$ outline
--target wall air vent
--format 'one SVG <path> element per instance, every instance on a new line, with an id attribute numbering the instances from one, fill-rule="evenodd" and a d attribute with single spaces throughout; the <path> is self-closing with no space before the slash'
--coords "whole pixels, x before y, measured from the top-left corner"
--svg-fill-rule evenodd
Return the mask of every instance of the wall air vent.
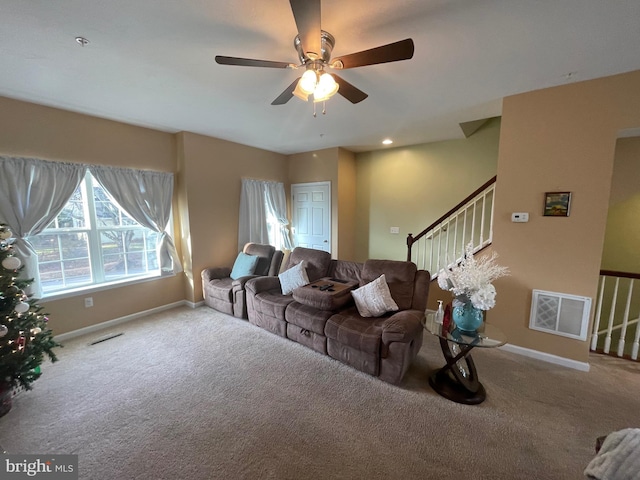
<path id="1" fill-rule="evenodd" d="M 545 332 L 581 340 L 586 340 L 591 306 L 591 298 L 539 290 L 533 290 L 533 295 L 529 328 Z"/>

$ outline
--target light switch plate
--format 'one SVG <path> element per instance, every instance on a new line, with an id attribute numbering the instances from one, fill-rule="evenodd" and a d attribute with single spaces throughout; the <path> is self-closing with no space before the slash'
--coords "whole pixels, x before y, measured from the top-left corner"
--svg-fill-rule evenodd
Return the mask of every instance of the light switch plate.
<path id="1" fill-rule="evenodd" d="M 390 233 L 393 234 L 399 234 L 399 227 L 390 227 Z"/>

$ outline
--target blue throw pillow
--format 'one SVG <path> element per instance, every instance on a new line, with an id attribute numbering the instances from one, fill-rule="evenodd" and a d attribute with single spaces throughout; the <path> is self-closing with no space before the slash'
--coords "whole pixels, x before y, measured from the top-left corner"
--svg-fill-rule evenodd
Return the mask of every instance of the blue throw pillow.
<path id="1" fill-rule="evenodd" d="M 259 257 L 254 255 L 249 255 L 243 252 L 240 252 L 237 257 L 234 263 L 230 276 L 233 280 L 246 276 L 253 275 L 256 268 Z"/>

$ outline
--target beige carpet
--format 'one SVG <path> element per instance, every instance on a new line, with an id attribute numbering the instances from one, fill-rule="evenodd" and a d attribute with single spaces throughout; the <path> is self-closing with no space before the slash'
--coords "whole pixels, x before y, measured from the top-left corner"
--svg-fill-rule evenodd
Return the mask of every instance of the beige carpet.
<path id="1" fill-rule="evenodd" d="M 15 396 L 13 410 L 0 420 L 0 444 L 11 453 L 79 454 L 80 478 L 96 480 L 159 479 L 578 479 L 593 454 L 596 437 L 625 427 L 640 427 L 640 365 L 606 357 L 593 357 L 591 373 L 580 372 L 493 349 L 474 351 L 474 358 L 489 398 L 478 407 L 455 404 L 435 394 L 427 384 L 428 373 L 444 364 L 436 338 L 427 334 L 420 356 L 400 387 L 389 385 L 292 342 L 241 321 L 204 307 L 197 309 L 177 308 L 106 331 L 125 332 L 122 336 L 91 346 L 87 345 L 105 332 L 71 340 L 59 352 L 60 362 L 44 365 L 43 374 L 32 390 Z"/>

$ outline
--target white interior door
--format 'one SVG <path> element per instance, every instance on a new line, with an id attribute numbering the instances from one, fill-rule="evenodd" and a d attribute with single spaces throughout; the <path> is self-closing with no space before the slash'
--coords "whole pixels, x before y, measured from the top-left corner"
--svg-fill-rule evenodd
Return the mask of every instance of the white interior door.
<path id="1" fill-rule="evenodd" d="M 294 245 L 331 252 L 331 182 L 315 182 L 313 183 L 295 184 L 291 185 L 292 203 L 292 224 L 294 236 Z"/>

